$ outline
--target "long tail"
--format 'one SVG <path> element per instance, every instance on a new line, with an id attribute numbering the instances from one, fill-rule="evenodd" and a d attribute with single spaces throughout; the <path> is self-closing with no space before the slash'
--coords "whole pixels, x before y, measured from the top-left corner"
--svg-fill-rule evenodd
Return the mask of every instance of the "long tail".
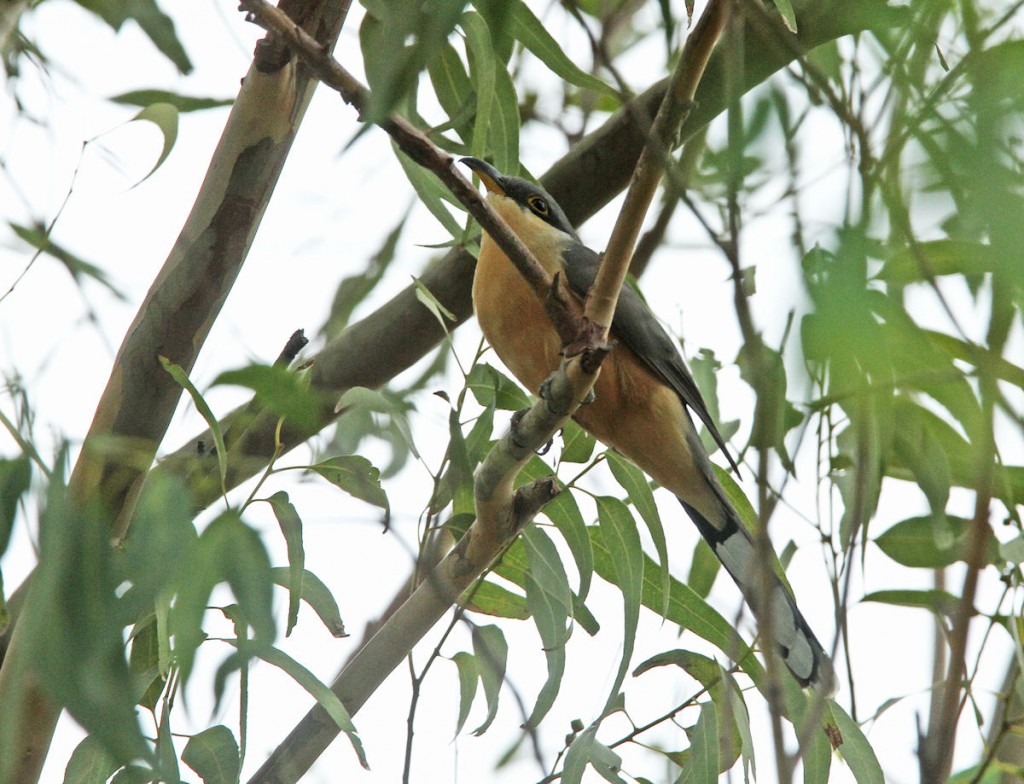
<path id="1" fill-rule="evenodd" d="M 724 527 L 716 527 L 695 508 L 680 499 L 681 503 L 717 557 L 729 573 L 761 623 L 769 612 L 771 634 L 782 659 L 790 671 L 802 686 L 812 686 L 830 694 L 836 689 L 832 663 L 797 607 L 789 591 L 772 569 L 758 564 L 756 549 L 750 534 L 728 502 L 721 498 L 725 521 Z M 764 597 L 762 571 L 766 567 L 770 572 L 770 596 Z"/>

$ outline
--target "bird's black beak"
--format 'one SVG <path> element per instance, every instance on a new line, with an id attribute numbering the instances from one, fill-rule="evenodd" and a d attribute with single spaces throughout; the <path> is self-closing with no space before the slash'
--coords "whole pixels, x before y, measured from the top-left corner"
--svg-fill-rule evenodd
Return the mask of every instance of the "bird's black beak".
<path id="1" fill-rule="evenodd" d="M 495 193 L 499 195 L 507 195 L 506 190 L 503 185 L 505 178 L 498 170 L 486 162 L 480 159 L 472 157 L 464 157 L 459 161 L 475 172 L 489 192 Z"/>

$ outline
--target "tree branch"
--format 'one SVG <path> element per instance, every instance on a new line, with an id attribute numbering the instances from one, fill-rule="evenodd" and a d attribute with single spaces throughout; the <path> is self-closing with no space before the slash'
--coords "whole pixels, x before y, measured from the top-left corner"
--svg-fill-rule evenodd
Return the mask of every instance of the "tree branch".
<path id="1" fill-rule="evenodd" d="M 186 371 L 190 370 L 242 266 L 316 83 L 292 64 L 267 73 L 254 66 L 247 73 L 199 194 L 176 242 L 126 334 L 69 483 L 69 498 L 81 508 L 92 507 L 103 511 L 99 519 L 109 520 L 114 538 L 124 535 L 144 479 L 181 396 L 182 389 L 161 367 L 157 355 L 167 356 Z M 20 782 L 35 782 L 39 775 L 60 709 L 43 696 L 36 681 L 21 623 L 14 629 L 0 675 L 0 725 L 17 730 L 16 753 L 5 755 L 0 773 Z M 322 46 L 332 47 L 340 31 L 347 3 L 321 0 L 299 3 L 290 0 L 322 38 Z M 27 595 L 25 615 L 31 616 L 32 594 Z M 109 448 L 113 438 L 122 447 L 117 455 Z"/>

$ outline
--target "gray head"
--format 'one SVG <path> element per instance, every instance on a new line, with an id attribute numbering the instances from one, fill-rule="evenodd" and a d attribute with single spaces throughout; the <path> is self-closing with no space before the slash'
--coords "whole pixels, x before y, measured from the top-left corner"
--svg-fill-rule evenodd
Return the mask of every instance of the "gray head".
<path id="1" fill-rule="evenodd" d="M 463 157 L 460 162 L 475 171 L 489 192 L 510 198 L 520 206 L 524 211 L 529 212 L 546 223 L 570 236 L 575 240 L 579 240 L 577 233 L 561 208 L 548 192 L 538 185 L 520 177 L 503 174 L 485 161 L 471 157 Z"/>

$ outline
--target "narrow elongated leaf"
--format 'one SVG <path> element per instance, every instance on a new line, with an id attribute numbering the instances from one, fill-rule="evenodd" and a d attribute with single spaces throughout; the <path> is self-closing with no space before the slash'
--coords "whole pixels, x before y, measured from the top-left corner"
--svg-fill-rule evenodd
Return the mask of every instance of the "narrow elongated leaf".
<path id="1" fill-rule="evenodd" d="M 268 646 L 258 650 L 259 658 L 283 670 L 315 699 L 324 708 L 335 723 L 347 736 L 363 768 L 369 769 L 362 744 L 348 712 L 338 697 L 308 669 L 282 651 L 272 646 Z"/>
<path id="2" fill-rule="evenodd" d="M 333 636 L 338 638 L 348 636 L 344 626 L 336 600 L 327 587 L 315 574 L 308 570 L 304 570 L 302 580 L 302 588 L 301 599 L 310 606 Z M 275 584 L 286 588 L 290 588 L 292 577 L 291 567 L 273 567 L 271 571 L 271 578 Z"/>
<path id="3" fill-rule="evenodd" d="M 170 712 L 171 700 L 164 700 L 157 734 L 156 753 L 157 768 L 161 775 L 161 780 L 169 782 L 179 782 L 180 778 L 177 753 L 175 748 L 170 719 Z"/>
<path id="4" fill-rule="evenodd" d="M 691 743 L 688 757 L 678 780 L 679 784 L 714 784 L 718 783 L 719 767 L 719 730 L 717 710 L 713 702 L 706 702 L 701 704 L 700 716 L 690 736 Z"/>
<path id="5" fill-rule="evenodd" d="M 460 24 L 465 33 L 470 65 L 470 76 L 476 92 L 477 101 L 471 149 L 474 156 L 484 157 L 489 149 L 488 142 L 489 129 L 492 118 L 492 104 L 495 99 L 498 64 L 487 23 L 479 13 L 470 10 L 461 17 Z"/>
<path id="6" fill-rule="evenodd" d="M 147 89 L 127 92 L 113 96 L 109 100 L 115 103 L 144 107 L 157 103 L 162 103 L 172 105 L 181 113 L 231 106 L 234 102 L 234 98 L 227 98 L 219 99 L 207 97 L 191 96 L 160 89 Z"/>
<path id="7" fill-rule="evenodd" d="M 294 506 L 289 500 L 288 494 L 280 490 L 268 499 L 285 539 L 289 566 L 289 604 L 286 636 L 289 636 L 297 621 L 299 605 L 303 592 L 303 581 L 305 572 L 304 563 L 305 556 L 303 543 L 302 522 Z"/>
<path id="8" fill-rule="evenodd" d="M 513 592 L 486 579 L 472 590 L 471 598 L 463 600 L 469 610 L 493 616 L 522 620 L 530 617 L 530 613 L 525 596 Z"/>
<path id="9" fill-rule="evenodd" d="M 31 462 L 26 454 L 15 458 L 7 459 L 0 458 L 0 555 L 6 551 L 21 496 L 28 490 L 31 482 Z"/>
<path id="10" fill-rule="evenodd" d="M 517 93 L 512 78 L 504 64 L 498 61 L 495 70 L 495 93 L 491 108 L 491 116 L 488 126 L 488 147 L 492 151 L 494 165 L 502 172 L 516 171 L 519 166 L 520 113 Z"/>
<path id="11" fill-rule="evenodd" d="M 489 712 L 483 723 L 473 731 L 473 735 L 482 735 L 489 728 L 495 717 L 498 709 L 500 689 L 503 682 L 507 661 L 508 647 L 503 633 L 499 627 L 491 626 L 475 627 L 473 631 L 473 646 L 480 673 L 480 677 Z"/>
<path id="12" fill-rule="evenodd" d="M 486 363 L 477 363 L 468 374 L 466 381 L 467 385 L 479 404 L 483 406 L 492 406 L 504 410 L 517 410 L 528 407 L 530 403 L 529 399 L 516 382 L 492 366 Z"/>
<path id="13" fill-rule="evenodd" d="M 961 560 L 966 560 L 969 550 L 970 528 L 974 523 L 963 518 L 929 515 L 907 519 L 895 524 L 875 539 L 875 543 L 890 558 L 904 566 L 930 569 L 943 568 Z M 995 563 L 999 557 L 998 544 L 993 534 L 986 554 L 985 563 Z"/>
<path id="14" fill-rule="evenodd" d="M 670 581 L 669 560 L 664 530 L 651 487 L 642 471 L 617 453 L 609 451 L 607 455 L 608 464 L 614 477 L 627 493 L 630 501 L 644 521 L 653 540 L 660 564 L 660 575 L 663 593 L 662 616 L 665 613 L 669 599 Z"/>
<path id="15" fill-rule="evenodd" d="M 386 525 L 390 514 L 389 501 L 380 483 L 380 472 L 364 457 L 357 455 L 346 455 L 331 458 L 309 467 L 328 481 L 356 498 L 381 508 L 385 511 L 385 523 Z"/>
<path id="16" fill-rule="evenodd" d="M 859 726 L 836 701 L 828 701 L 839 730 L 842 734 L 843 742 L 839 750 L 853 773 L 858 784 L 884 784 L 885 778 L 882 769 L 873 749 Z"/>
<path id="17" fill-rule="evenodd" d="M 191 72 L 192 65 L 176 33 L 174 21 L 162 11 L 155 0 L 133 0 L 133 2 L 101 2 L 97 0 L 75 0 L 83 7 L 96 14 L 115 30 L 119 30 L 125 21 L 133 19 L 162 54 L 172 62 L 183 75 Z"/>
<path id="18" fill-rule="evenodd" d="M 445 205 L 445 201 L 451 203 L 452 197 L 447 189 L 434 174 L 420 166 L 393 145 L 393 150 L 406 176 L 422 203 L 453 239 L 463 235 L 463 227 Z"/>
<path id="19" fill-rule="evenodd" d="M 183 369 L 179 366 L 171 362 L 164 356 L 160 356 L 159 361 L 164 368 L 181 387 L 190 395 L 197 410 L 209 426 L 215 443 L 215 449 L 220 474 L 222 494 L 226 494 L 225 481 L 227 469 L 227 452 L 222 431 L 218 419 L 214 414 L 199 391 L 192 383 Z"/>
<path id="20" fill-rule="evenodd" d="M 446 41 L 428 67 L 429 76 L 439 103 L 462 138 L 467 143 L 471 140 L 472 132 L 465 122 L 470 101 L 476 99 L 472 92 L 472 83 L 460 56 L 452 45 Z"/>
<path id="21" fill-rule="evenodd" d="M 562 432 L 563 446 L 561 456 L 562 462 L 585 463 L 590 462 L 597 440 L 573 420 L 568 420 L 563 427 Z"/>
<path id="22" fill-rule="evenodd" d="M 827 734 L 823 732 L 815 732 L 810 734 L 808 742 L 803 751 L 803 784 L 828 784 L 830 774 L 832 758 L 832 749 Z"/>
<path id="23" fill-rule="evenodd" d="M 183 680 L 188 680 L 196 649 L 203 639 L 202 622 L 213 586 L 226 580 L 233 591 L 247 623 L 253 627 L 254 637 L 260 644 L 268 643 L 276 636 L 272 608 L 272 587 L 269 559 L 258 534 L 241 520 L 237 513 L 232 510 L 224 513 L 209 524 L 196 543 L 189 559 L 189 573 L 183 577 L 173 612 L 175 651 Z"/>
<path id="24" fill-rule="evenodd" d="M 64 784 L 105 784 L 109 778 L 120 766 L 97 739 L 91 736 L 87 736 L 76 746 L 65 768 Z"/>
<path id="25" fill-rule="evenodd" d="M 558 693 L 565 667 L 565 643 L 569 635 L 568 620 L 572 610 L 572 596 L 566 575 L 554 544 L 540 528 L 530 527 L 524 532 L 523 537 L 529 567 L 525 583 L 527 602 L 543 645 L 547 662 L 548 675 L 526 724 L 531 727 L 536 727 L 551 708 Z"/>
<path id="26" fill-rule="evenodd" d="M 558 529 L 565 540 L 574 559 L 579 575 L 578 601 L 583 603 L 588 596 L 594 569 L 594 556 L 590 538 L 580 509 L 572 493 L 567 491 L 561 493 L 543 507 L 543 513 Z"/>
<path id="27" fill-rule="evenodd" d="M 122 764 L 134 759 L 150 759 L 150 748 L 142 736 L 134 706 L 139 693 L 124 652 L 122 609 L 116 593 L 120 582 L 110 546 L 109 521 L 72 504 L 60 475 L 51 478 L 44 509 L 40 516 L 40 559 L 32 584 L 33 612 L 22 619 L 26 657 L 51 698 L 64 707 L 87 730 L 114 760 Z M 10 734 L 15 728 L 15 722 L 0 723 L 0 748 L 9 749 Z M 60 454 L 54 464 L 62 465 L 66 456 Z"/>
<path id="28" fill-rule="evenodd" d="M 608 706 L 617 697 L 628 669 L 634 646 L 644 585 L 644 556 L 634 519 L 623 502 L 614 497 L 598 497 L 596 501 L 602 538 L 614 555 L 612 560 L 616 583 L 622 592 L 624 620 L 624 635 L 622 657 L 608 700 Z"/>
<path id="29" fill-rule="evenodd" d="M 935 589 L 925 590 L 903 589 L 891 589 L 872 592 L 864 596 L 862 602 L 876 602 L 908 607 L 929 609 L 938 615 L 951 616 L 959 605 L 959 599 L 949 592 Z"/>
<path id="30" fill-rule="evenodd" d="M 244 387 L 253 391 L 258 402 L 276 414 L 303 428 L 313 429 L 325 418 L 324 410 L 328 403 L 327 398 L 311 389 L 304 376 L 281 366 L 253 364 L 234 370 L 224 371 L 215 378 L 212 385 L 235 385 Z"/>
<path id="31" fill-rule="evenodd" d="M 554 73 L 566 81 L 578 87 L 614 97 L 618 95 L 616 91 L 602 80 L 580 69 L 562 49 L 542 23 L 522 0 L 509 0 L 509 12 L 512 22 L 512 32 L 515 38 Z"/>
<path id="32" fill-rule="evenodd" d="M 199 775 L 205 784 L 238 784 L 240 770 L 239 747 L 231 730 L 223 725 L 216 725 L 192 736 L 187 743 L 181 755 L 182 760 Z"/>
<path id="33" fill-rule="evenodd" d="M 733 660 L 738 661 L 755 683 L 762 685 L 764 671 L 748 645 L 725 619 L 718 612 L 686 585 L 674 579 L 671 584 L 671 594 L 666 619 L 687 629 L 713 644 Z M 615 561 L 621 554 L 607 545 L 602 529 L 588 526 L 595 558 L 595 572 L 604 579 L 617 584 Z M 648 556 L 644 555 L 643 605 L 656 612 L 661 605 L 661 583 L 655 576 L 658 567 Z"/>
<path id="34" fill-rule="evenodd" d="M 141 184 L 160 168 L 170 154 L 176 141 L 178 129 L 178 109 L 170 103 L 155 103 L 145 107 L 133 117 L 131 121 L 147 121 L 156 125 L 163 136 L 163 144 L 160 156 L 150 171 L 136 185 Z"/>
<path id="35" fill-rule="evenodd" d="M 41 223 L 35 223 L 29 227 L 15 222 L 7 222 L 15 235 L 36 249 L 38 253 L 46 254 L 61 263 L 79 286 L 85 278 L 96 281 L 119 300 L 127 301 L 126 296 L 114 284 L 110 276 L 100 267 L 87 261 L 52 239 L 49 228 Z"/>
<path id="36" fill-rule="evenodd" d="M 459 677 L 460 691 L 460 703 L 458 719 L 454 735 L 456 738 L 461 732 L 467 719 L 476 694 L 480 673 L 476 658 L 471 654 L 465 651 L 456 653 L 451 659 L 456 665 Z"/>

